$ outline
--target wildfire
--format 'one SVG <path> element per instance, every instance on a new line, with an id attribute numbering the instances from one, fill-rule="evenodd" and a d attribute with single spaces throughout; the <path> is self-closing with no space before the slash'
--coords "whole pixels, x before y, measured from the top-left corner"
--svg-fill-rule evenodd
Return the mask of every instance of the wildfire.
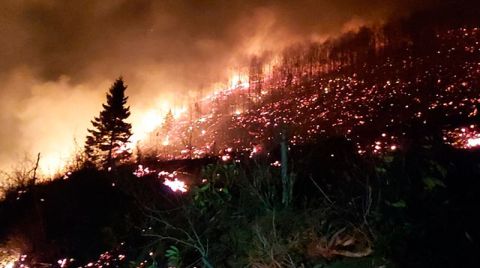
<path id="1" fill-rule="evenodd" d="M 480 132 L 477 126 L 471 125 L 467 127 L 458 128 L 445 132 L 444 140 L 449 144 L 456 148 L 463 149 L 472 149 L 480 147 Z"/>
<path id="2" fill-rule="evenodd" d="M 172 111 L 173 117 L 176 119 L 180 118 L 187 110 L 187 108 L 182 106 L 180 107 L 174 106 L 167 102 L 163 102 L 158 108 L 149 109 L 143 112 L 139 112 L 137 116 L 133 120 L 132 127 L 133 125 L 133 134 L 129 141 L 133 144 L 136 144 L 145 140 L 148 136 L 150 134 L 164 123 L 165 115 L 169 112 L 167 111 Z"/>
<path id="3" fill-rule="evenodd" d="M 133 123 L 133 134 L 130 141 L 134 144 L 146 138 L 148 134 L 155 130 L 156 128 L 160 126 L 163 121 L 163 114 L 158 110 L 154 109 L 150 109 L 145 112 L 141 115 L 140 114 L 140 119 Z"/>
<path id="4" fill-rule="evenodd" d="M 229 79 L 229 87 L 233 89 L 234 88 L 239 88 L 237 87 L 244 88 L 248 88 L 249 86 L 249 78 L 247 73 L 235 73 L 231 75 Z"/>
<path id="5" fill-rule="evenodd" d="M 12 268 L 15 267 L 16 262 L 20 259 L 21 255 L 17 252 L 15 250 L 11 250 L 3 248 L 0 248 L 0 267 L 8 268 Z"/>
<path id="6" fill-rule="evenodd" d="M 470 147 L 476 147 L 480 146 L 480 137 L 477 137 L 473 138 L 469 138 L 467 141 L 467 146 Z"/>
<path id="7" fill-rule="evenodd" d="M 65 158 L 62 157 L 57 155 L 51 155 L 41 156 L 39 163 L 40 173 L 44 175 L 45 176 L 51 177 L 62 171 L 64 167 L 65 163 Z"/>
<path id="8" fill-rule="evenodd" d="M 131 120 L 133 135 L 126 151 L 138 145 L 142 149 L 151 149 L 157 159 L 176 159 L 199 158 L 208 155 L 217 155 L 224 161 L 234 161 L 234 154 L 223 154 L 225 148 L 233 147 L 236 151 L 251 157 L 264 152 L 275 140 L 275 134 L 283 124 L 292 128 L 292 133 L 288 138 L 289 144 L 294 146 L 310 142 L 319 137 L 343 136 L 356 144 L 358 154 L 381 154 L 402 150 L 401 137 L 406 134 L 390 130 L 399 123 L 414 121 L 426 124 L 430 111 L 444 112 L 446 118 L 457 115 L 467 115 L 478 100 L 477 93 L 473 90 L 477 85 L 480 67 L 476 62 L 466 62 L 454 69 L 447 66 L 426 69 L 411 81 L 404 74 L 419 63 L 429 67 L 424 58 L 410 56 L 397 61 L 389 59 L 384 64 L 366 65 L 366 69 L 353 73 L 347 70 L 330 75 L 328 69 L 338 67 L 334 61 L 330 67 L 318 61 L 316 65 L 300 66 L 288 76 L 282 72 L 283 57 L 279 56 L 264 62 L 258 62 L 259 66 L 253 65 L 253 76 L 249 76 L 250 69 L 240 68 L 229 69 L 223 82 L 212 86 L 211 91 L 193 103 L 177 106 L 163 99 L 147 109 L 133 111 Z M 449 31 L 437 36 L 441 55 L 430 55 L 432 60 L 449 54 L 456 55 L 449 47 L 464 43 L 479 51 L 480 29 L 469 29 L 469 38 L 464 37 L 465 29 Z M 460 129 L 448 132 L 446 141 L 459 148 L 480 148 L 480 131 L 466 127 L 464 131 Z M 441 79 L 435 79 L 437 92 L 431 96 L 425 96 L 418 92 L 419 83 L 430 81 L 438 70 L 445 74 Z M 41 167 L 53 174 L 65 161 L 61 158 L 42 155 Z M 161 130 L 166 114 L 171 109 L 174 119 L 170 130 Z M 366 136 L 366 129 L 385 129 L 378 137 Z M 391 73 L 399 73 L 397 79 L 385 74 Z M 60 144 L 56 142 L 52 148 L 58 148 Z"/>
<path id="9" fill-rule="evenodd" d="M 172 179 L 174 180 L 166 179 L 165 178 L 164 185 L 165 185 L 169 187 L 172 191 L 177 192 L 177 191 L 182 192 L 182 193 L 187 192 L 187 187 L 185 183 L 186 182 L 181 181 L 176 178 Z"/>
<path id="10" fill-rule="evenodd" d="M 124 144 L 120 144 L 113 152 L 113 157 L 116 157 L 126 152 L 131 153 L 133 149 L 132 147 L 132 143 L 122 143 Z"/>
<path id="11" fill-rule="evenodd" d="M 184 181 L 180 180 L 177 176 L 178 174 L 176 171 L 172 172 L 165 171 L 161 171 L 157 174 L 159 178 L 164 178 L 164 180 L 163 184 L 169 187 L 172 191 L 177 192 L 177 191 L 182 192 L 182 193 L 187 191 L 187 187 Z"/>
<path id="12" fill-rule="evenodd" d="M 166 135 L 162 143 L 163 146 L 168 146 L 170 142 L 169 141 L 169 135 Z"/>
<path id="13" fill-rule="evenodd" d="M 188 187 L 184 181 L 178 178 L 179 173 L 176 171 L 170 172 L 166 171 L 162 171 L 164 170 L 158 172 L 153 169 L 149 169 L 148 167 L 144 167 L 143 165 L 138 165 L 137 169 L 132 173 L 139 178 L 146 176 L 150 174 L 157 174 L 159 179 L 163 179 L 163 184 L 168 187 L 174 192 L 181 192 L 183 193 L 188 191 Z"/>

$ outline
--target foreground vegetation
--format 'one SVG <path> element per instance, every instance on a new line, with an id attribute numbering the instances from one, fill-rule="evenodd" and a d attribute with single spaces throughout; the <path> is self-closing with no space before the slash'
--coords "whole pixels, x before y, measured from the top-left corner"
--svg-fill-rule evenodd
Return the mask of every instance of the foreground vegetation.
<path id="1" fill-rule="evenodd" d="M 0 205 L 0 234 L 3 248 L 14 249 L 28 256 L 26 263 L 56 263 L 60 259 L 73 258 L 72 267 L 94 263 L 103 251 L 125 257 L 109 261 L 119 267 L 134 267 L 139 266 L 162 267 L 166 265 L 181 267 L 466 267 L 473 267 L 476 262 L 480 235 L 477 227 L 480 223 L 476 216 L 479 194 L 480 160 L 478 151 L 459 151 L 443 145 L 431 137 L 416 140 L 400 152 L 373 158 L 358 156 L 348 142 L 342 139 L 330 139 L 289 151 L 288 172 L 283 174 L 281 165 L 271 163 L 281 158 L 280 148 L 266 155 L 229 162 L 213 159 L 179 161 L 159 164 L 156 168 L 171 171 L 181 169 L 190 175 L 189 192 L 182 194 L 174 193 L 159 180 L 155 172 L 139 178 L 132 174 L 137 165 L 123 165 L 114 173 L 88 168 L 81 168 L 62 180 L 10 189 Z"/>

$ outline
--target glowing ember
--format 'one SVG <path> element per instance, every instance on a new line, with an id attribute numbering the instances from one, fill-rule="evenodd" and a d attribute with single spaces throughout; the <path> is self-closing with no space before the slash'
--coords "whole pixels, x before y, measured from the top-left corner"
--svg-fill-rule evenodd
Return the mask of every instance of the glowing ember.
<path id="1" fill-rule="evenodd" d="M 5 264 L 5 268 L 13 268 L 15 264 L 15 261 L 11 261 Z"/>
<path id="2" fill-rule="evenodd" d="M 281 165 L 280 161 L 276 160 L 278 161 L 274 161 L 273 163 L 269 164 L 274 167 L 281 167 Z"/>
<path id="3" fill-rule="evenodd" d="M 256 155 L 262 152 L 262 146 L 260 145 L 254 145 L 252 149 L 250 154 L 250 158 L 252 158 Z"/>
<path id="4" fill-rule="evenodd" d="M 225 162 L 230 160 L 231 158 L 231 156 L 229 155 L 224 155 L 221 157 L 222 161 L 226 161 Z"/>
<path id="5" fill-rule="evenodd" d="M 125 153 L 132 153 L 132 149 L 133 145 L 131 142 L 129 142 L 121 144 L 115 148 L 112 153 L 113 153 L 113 157 L 116 157 Z"/>
<path id="6" fill-rule="evenodd" d="M 166 135 L 162 143 L 163 146 L 168 146 L 170 142 L 169 141 L 169 137 L 170 136 Z"/>
<path id="7" fill-rule="evenodd" d="M 0 249 L 0 267 L 11 268 L 15 267 L 16 262 L 20 260 L 21 255 L 14 250 L 1 248 Z"/>
<path id="8" fill-rule="evenodd" d="M 152 173 L 152 171 L 147 167 L 142 166 L 144 165 L 138 165 L 137 169 L 133 172 L 134 175 L 138 177 L 142 177 Z"/>
<path id="9" fill-rule="evenodd" d="M 165 178 L 164 185 L 165 185 L 169 187 L 172 191 L 177 192 L 177 191 L 182 192 L 182 193 L 187 192 L 187 188 L 186 184 L 182 181 L 181 181 L 176 178 L 172 179 L 174 180 L 166 179 Z"/>
<path id="10" fill-rule="evenodd" d="M 244 88 L 248 88 L 249 86 L 249 77 L 247 73 L 241 73 L 243 74 L 238 73 L 234 73 L 229 79 L 229 84 L 230 88 L 238 88 L 236 87 Z"/>
<path id="11" fill-rule="evenodd" d="M 466 127 L 458 128 L 452 130 L 446 131 L 444 139 L 446 143 L 451 145 L 456 148 L 463 149 L 472 149 L 480 147 L 480 132 L 475 125 L 470 125 L 470 127 Z"/>
<path id="12" fill-rule="evenodd" d="M 68 264 L 68 259 L 66 258 L 62 259 L 61 259 L 57 261 L 58 265 L 62 268 L 67 266 L 66 265 Z"/>
<path id="13" fill-rule="evenodd" d="M 477 138 L 469 138 L 467 141 L 467 146 L 470 147 L 475 147 L 480 146 L 480 137 L 475 137 Z"/>

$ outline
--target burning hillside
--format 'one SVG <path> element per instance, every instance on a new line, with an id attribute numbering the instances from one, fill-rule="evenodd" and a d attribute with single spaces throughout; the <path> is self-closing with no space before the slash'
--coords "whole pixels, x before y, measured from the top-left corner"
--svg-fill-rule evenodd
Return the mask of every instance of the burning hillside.
<path id="1" fill-rule="evenodd" d="M 200 158 L 207 155 L 244 154 L 255 154 L 258 148 L 271 148 L 277 144 L 282 132 L 288 133 L 290 145 L 311 143 L 319 139 L 334 136 L 342 136 L 354 143 L 359 154 L 376 154 L 400 149 L 406 145 L 402 142 L 414 131 L 427 130 L 448 131 L 472 121 L 469 131 L 477 129 L 479 122 L 475 113 L 480 100 L 480 27 L 460 27 L 455 29 L 441 30 L 419 37 L 407 32 L 396 35 L 380 35 L 380 30 L 375 31 L 365 28 L 334 41 L 295 47 L 285 51 L 281 58 L 265 62 L 253 57 L 247 75 L 239 76 L 238 81 L 229 87 L 190 104 L 181 115 L 157 128 L 144 140 L 140 141 L 140 150 L 162 159 L 185 158 Z M 457 146 L 471 148 L 476 146 L 473 141 L 460 141 L 467 136 L 450 134 L 445 136 L 446 140 L 454 140 L 452 144 L 469 144 Z M 428 50 L 424 47 L 428 39 Z"/>
<path id="2" fill-rule="evenodd" d="M 6 55 L 0 65 L 0 77 L 7 77 L 7 92 L 0 91 L 3 127 L 0 160 L 13 151 L 40 151 L 34 163 L 27 162 L 13 173 L 6 173 L 0 203 L 0 266 L 9 268 L 48 267 L 338 267 L 474 267 L 478 262 L 480 178 L 480 28 L 478 9 L 470 10 L 450 2 L 433 7 L 401 1 L 367 1 L 360 4 L 349 1 L 259 1 L 161 1 L 35 1 L 6 4 L 7 32 L 0 22 L 0 31 L 12 45 L 0 44 L 0 55 Z M 50 154 L 74 152 L 75 157 L 64 173 L 47 178 L 43 175 L 65 165 L 65 160 Z M 92 88 L 102 88 L 112 75 L 118 75 L 99 106 L 100 94 Z M 82 147 L 75 152 L 71 140 L 79 127 Z M 32 41 L 38 42 L 32 52 L 25 48 Z"/>

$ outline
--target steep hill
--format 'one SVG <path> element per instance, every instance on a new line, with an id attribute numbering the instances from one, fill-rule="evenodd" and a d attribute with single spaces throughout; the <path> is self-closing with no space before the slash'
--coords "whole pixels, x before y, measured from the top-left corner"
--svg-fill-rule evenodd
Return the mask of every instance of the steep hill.
<path id="1" fill-rule="evenodd" d="M 452 131 L 457 127 L 468 127 L 470 138 L 478 138 L 478 128 L 474 114 L 479 101 L 480 81 L 480 28 L 474 26 L 407 29 L 405 25 L 392 23 L 378 29 L 363 29 L 323 44 L 306 44 L 286 50 L 281 59 L 267 65 L 270 71 L 265 71 L 260 58 L 254 58 L 250 67 L 249 81 L 209 96 L 191 105 L 187 113 L 175 121 L 171 129 L 158 128 L 143 145 L 143 150 L 161 159 L 195 157 L 201 158 L 206 155 L 224 155 L 225 151 L 249 154 L 260 148 L 271 148 L 278 144 L 281 132 L 286 132 L 290 145 L 309 143 L 319 139 L 335 136 L 343 136 L 355 143 L 359 154 L 374 154 L 401 149 L 408 145 L 406 138 L 416 132 L 425 131 L 445 136 L 448 142 L 454 143 L 459 147 L 467 147 L 467 140 L 455 134 L 442 132 Z"/>

